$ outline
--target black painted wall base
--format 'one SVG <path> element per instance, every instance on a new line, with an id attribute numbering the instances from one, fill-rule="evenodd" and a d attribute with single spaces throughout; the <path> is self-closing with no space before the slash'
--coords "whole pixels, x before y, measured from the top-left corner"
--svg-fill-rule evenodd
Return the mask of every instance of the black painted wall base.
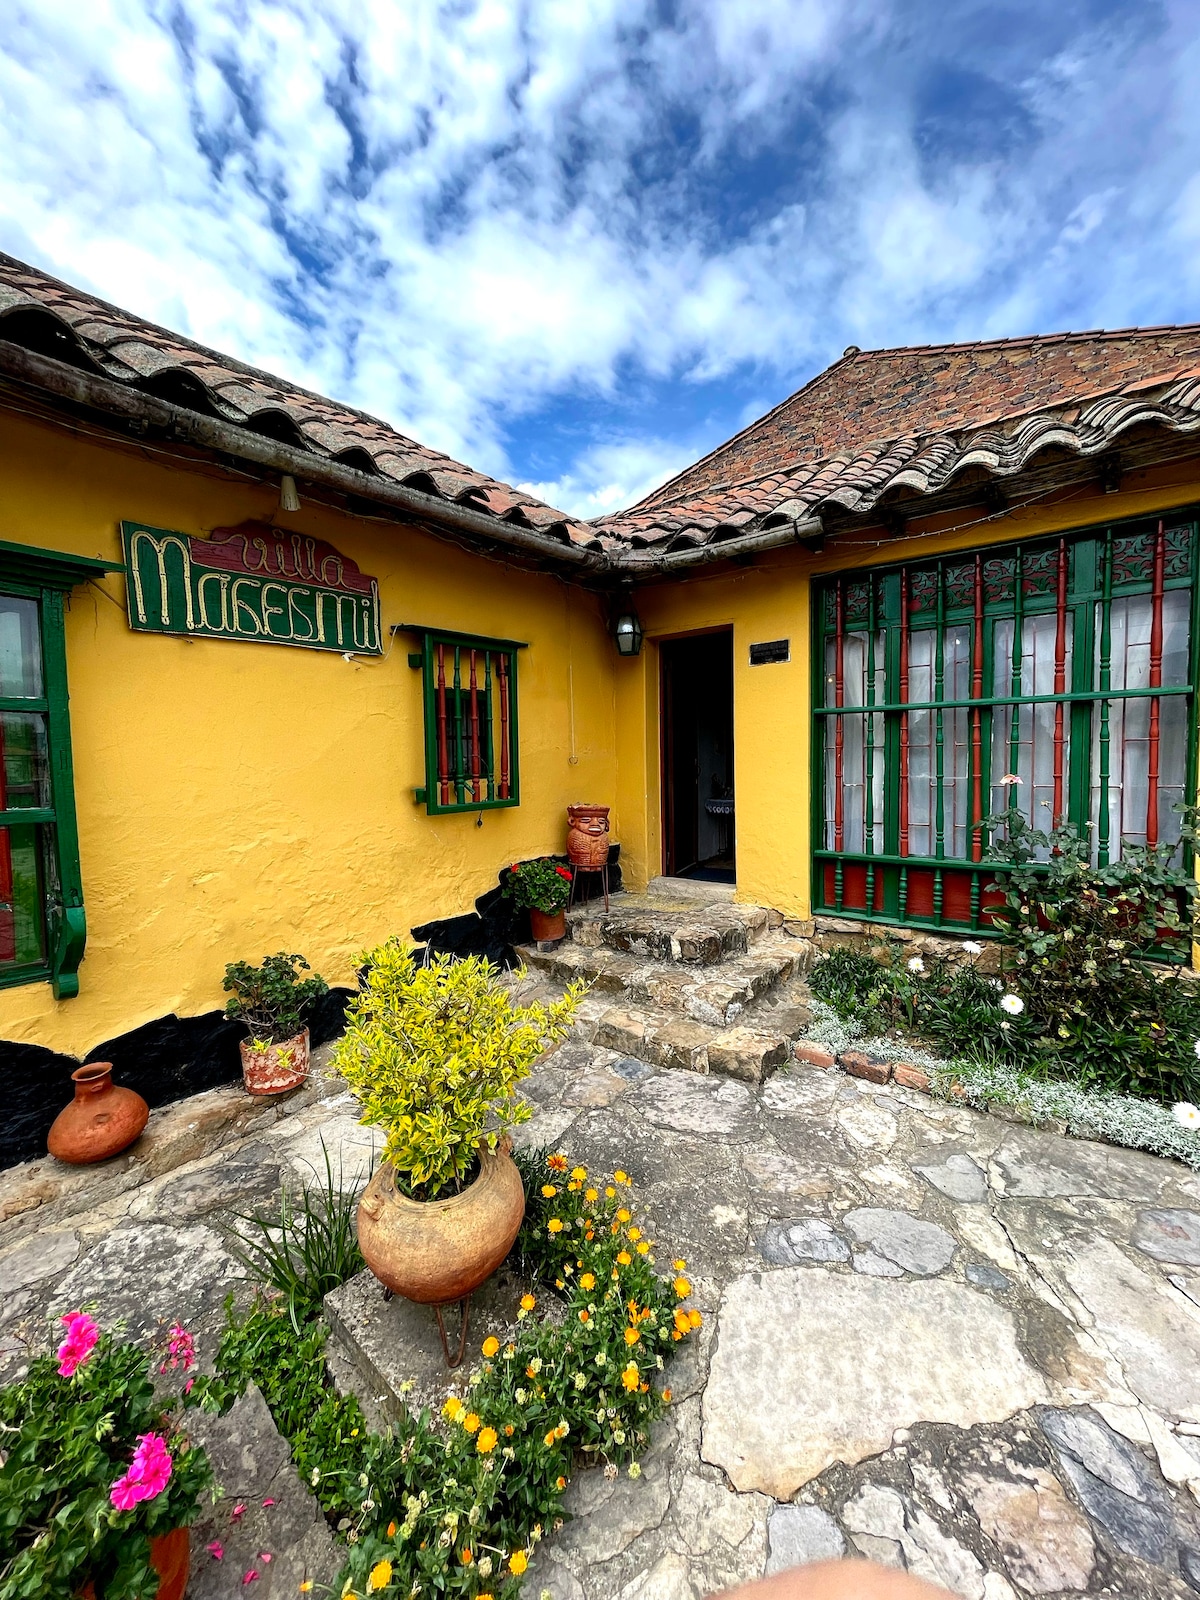
<path id="1" fill-rule="evenodd" d="M 507 866 L 499 873 L 497 885 L 475 901 L 476 911 L 455 917 L 436 920 L 411 928 L 412 936 L 432 953 L 460 956 L 482 955 L 498 966 L 510 968 L 518 964 L 514 946 L 531 942 L 529 913 L 503 897 L 503 889 L 511 873 Z M 621 888 L 620 844 L 612 844 L 609 849 L 608 879 L 610 895 Z M 599 873 L 586 873 L 581 882 L 577 903 L 599 898 L 603 891 Z M 548 858 L 567 864 L 566 855 Z"/>
<path id="2" fill-rule="evenodd" d="M 113 1062 L 115 1083 L 135 1090 L 154 1108 L 241 1079 L 239 1045 L 247 1029 L 218 1010 L 196 1017 L 165 1016 L 92 1048 L 84 1060 Z M 4 1087 L 5 1113 L 0 1129 L 0 1169 L 45 1155 L 47 1133 L 55 1116 L 74 1095 L 69 1074 L 81 1064 L 77 1059 L 34 1045 L 0 1041 L 0 1082 Z M 338 1036 L 344 1028 L 344 1011 L 353 991 L 336 987 L 312 1007 L 307 1018 L 313 1047 Z"/>

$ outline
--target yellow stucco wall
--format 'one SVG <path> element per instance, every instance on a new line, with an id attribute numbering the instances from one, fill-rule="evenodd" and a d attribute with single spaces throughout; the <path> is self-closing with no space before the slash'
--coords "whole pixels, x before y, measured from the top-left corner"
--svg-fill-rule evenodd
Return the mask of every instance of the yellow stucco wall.
<path id="1" fill-rule="evenodd" d="M 1193 462 L 1127 474 L 1118 492 L 1106 494 L 1088 487 L 1056 495 L 990 520 L 981 508 L 951 518 L 912 520 L 905 538 L 887 538 L 881 528 L 839 538 L 816 557 L 795 546 L 762 555 L 752 565 L 717 574 L 700 573 L 637 590 L 637 606 L 648 639 L 639 658 L 616 663 L 620 815 L 626 880 L 636 886 L 662 870 L 658 721 L 659 668 L 658 641 L 714 627 L 733 627 L 737 897 L 803 918 L 810 914 L 810 582 L 814 575 L 1094 525 L 1200 501 L 1200 470 Z M 790 638 L 790 660 L 786 663 L 750 667 L 750 642 Z"/>
<path id="2" fill-rule="evenodd" d="M 507 861 L 565 847 L 565 806 L 572 801 L 615 802 L 614 657 L 599 602 L 576 587 L 489 560 L 415 530 L 307 508 L 276 522 L 327 540 L 379 580 L 386 659 L 355 658 L 285 646 L 134 634 L 127 625 L 121 576 L 73 591 L 66 624 L 72 734 L 88 939 L 77 998 L 56 1003 L 47 983 L 0 990 L 0 1036 L 78 1052 L 164 1013 L 196 1014 L 220 1004 L 224 963 L 284 948 L 304 953 L 331 983 L 351 981 L 356 954 L 370 943 L 426 919 L 468 911 Z M 276 492 L 207 469 L 183 470 L 163 456 L 104 446 L 54 427 L 0 417 L 0 539 L 119 561 L 122 518 L 194 534 L 275 512 Z M 529 641 L 519 663 L 521 805 L 510 809 L 434 818 L 413 802 L 413 788 L 423 783 L 421 677 L 406 663 L 413 636 L 388 637 L 388 627 L 403 620 Z"/>

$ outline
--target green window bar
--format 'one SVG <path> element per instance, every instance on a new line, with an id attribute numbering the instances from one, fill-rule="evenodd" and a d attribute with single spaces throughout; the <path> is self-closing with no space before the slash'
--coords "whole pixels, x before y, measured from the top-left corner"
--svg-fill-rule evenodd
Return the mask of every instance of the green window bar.
<path id="1" fill-rule="evenodd" d="M 1180 839 L 1179 801 L 1195 794 L 1198 507 L 1167 515 L 835 576 L 814 584 L 814 910 L 840 916 L 987 933 L 995 869 L 984 862 L 983 816 L 1012 809 L 1045 832 L 1058 818 L 1090 831 L 1096 864 L 1117 860 L 1124 846 Z"/>
<path id="2" fill-rule="evenodd" d="M 519 805 L 519 753 L 517 699 L 517 654 L 525 644 L 406 624 L 397 630 L 420 634 L 423 648 L 409 655 L 409 665 L 422 673 L 424 726 L 425 784 L 415 790 L 415 798 L 432 815 Z"/>

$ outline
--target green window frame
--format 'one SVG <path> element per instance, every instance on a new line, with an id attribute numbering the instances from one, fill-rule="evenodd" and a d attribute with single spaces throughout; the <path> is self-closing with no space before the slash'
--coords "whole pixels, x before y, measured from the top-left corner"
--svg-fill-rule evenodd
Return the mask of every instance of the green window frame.
<path id="1" fill-rule="evenodd" d="M 87 941 L 74 791 L 65 636 L 65 611 L 70 588 L 106 572 L 123 570 L 118 565 L 0 541 L 0 987 L 50 981 L 56 999 L 73 998 L 79 991 L 78 971 Z"/>
<path id="2" fill-rule="evenodd" d="M 813 581 L 813 907 L 816 914 L 987 933 L 992 868 L 984 862 L 983 816 L 1011 808 L 1045 831 L 1055 815 L 1092 832 L 1094 861 L 1117 860 L 1124 844 L 1179 840 L 1178 800 L 1196 795 L 1197 572 L 1200 507 L 1194 507 L 1014 543 L 914 558 L 906 563 L 851 570 Z"/>
<path id="3" fill-rule="evenodd" d="M 403 630 L 421 634 L 422 650 L 409 655 L 409 665 L 422 673 L 425 784 L 415 790 L 415 799 L 432 815 L 471 812 L 517 806 L 520 802 L 518 707 L 518 652 L 527 647 L 521 642 L 403 624 Z"/>

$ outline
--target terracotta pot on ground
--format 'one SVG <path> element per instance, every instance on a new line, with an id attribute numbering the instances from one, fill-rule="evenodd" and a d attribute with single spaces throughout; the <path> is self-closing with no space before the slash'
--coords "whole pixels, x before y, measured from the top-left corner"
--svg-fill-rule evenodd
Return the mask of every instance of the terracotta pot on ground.
<path id="1" fill-rule="evenodd" d="M 566 926 L 565 921 L 565 910 L 561 909 L 552 913 L 546 913 L 530 907 L 530 917 L 532 937 L 538 942 L 543 942 L 559 940 L 565 937 Z"/>
<path id="2" fill-rule="evenodd" d="M 568 859 L 573 866 L 593 870 L 604 866 L 608 860 L 609 840 L 609 805 L 568 805 Z"/>
<path id="3" fill-rule="evenodd" d="M 269 1096 L 284 1093 L 301 1086 L 308 1076 L 310 1057 L 310 1031 L 306 1028 L 288 1040 L 256 1050 L 251 1040 L 241 1040 L 240 1048 L 245 1088 L 254 1096 Z"/>
<path id="4" fill-rule="evenodd" d="M 75 1098 L 59 1114 L 51 1126 L 47 1141 L 50 1154 L 62 1161 L 73 1164 L 91 1164 L 112 1157 L 132 1144 L 145 1128 L 150 1113 L 146 1101 L 134 1091 L 112 1084 L 112 1064 L 95 1061 L 80 1067 L 70 1074 L 75 1086 Z"/>
<path id="5" fill-rule="evenodd" d="M 188 1582 L 190 1559 L 190 1530 L 184 1527 L 153 1538 L 150 1542 L 150 1561 L 160 1580 L 155 1600 L 183 1600 Z M 95 1589 L 90 1579 L 79 1592 L 79 1600 L 95 1600 Z"/>
<path id="6" fill-rule="evenodd" d="M 426 1202 L 415 1201 L 398 1192 L 391 1164 L 383 1163 L 370 1180 L 358 1205 L 357 1224 L 359 1245 L 368 1268 L 389 1290 L 419 1304 L 442 1305 L 467 1297 L 506 1260 L 524 1217 L 525 1199 L 520 1173 L 504 1144 L 494 1153 L 481 1149 L 479 1177 L 460 1194 Z"/>

